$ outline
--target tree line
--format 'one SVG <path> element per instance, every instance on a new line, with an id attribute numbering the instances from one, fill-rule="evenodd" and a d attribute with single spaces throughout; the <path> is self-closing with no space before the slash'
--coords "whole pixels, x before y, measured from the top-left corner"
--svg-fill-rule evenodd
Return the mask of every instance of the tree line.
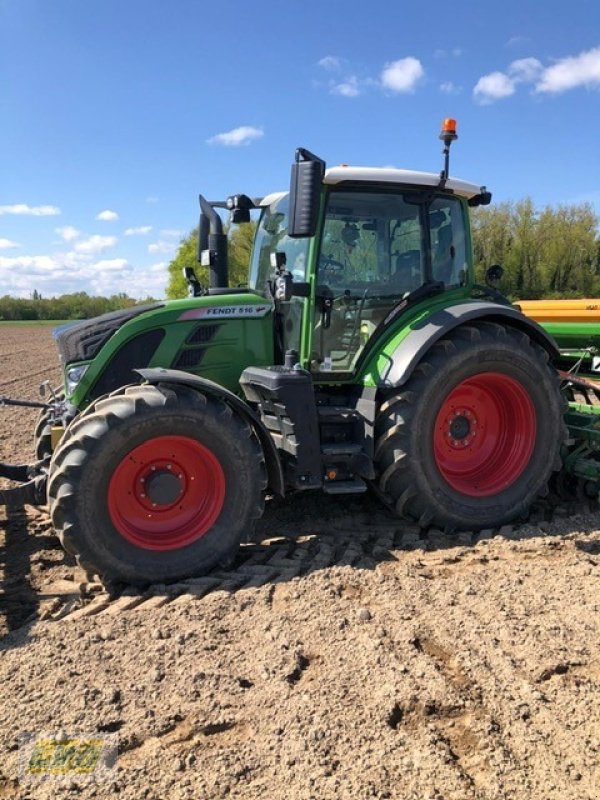
<path id="1" fill-rule="evenodd" d="M 475 209 L 472 218 L 473 247 L 476 276 L 479 282 L 483 282 L 486 268 L 499 263 L 505 270 L 500 289 L 511 298 L 520 299 L 600 297 L 600 239 L 598 231 L 599 219 L 589 204 L 572 204 L 536 209 L 530 197 L 516 202 L 505 202 L 489 207 Z"/>
<path id="2" fill-rule="evenodd" d="M 21 321 L 54 320 L 86 319 L 109 312 L 133 306 L 139 302 L 123 293 L 116 294 L 109 297 L 90 296 L 85 292 L 80 292 L 49 298 L 42 297 L 40 293 L 34 290 L 31 298 L 25 299 L 6 295 L 0 298 L 0 320 Z"/>

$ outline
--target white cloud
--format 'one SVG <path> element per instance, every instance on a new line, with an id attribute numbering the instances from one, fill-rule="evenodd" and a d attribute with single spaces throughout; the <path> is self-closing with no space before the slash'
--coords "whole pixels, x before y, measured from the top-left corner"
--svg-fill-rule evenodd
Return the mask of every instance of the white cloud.
<path id="1" fill-rule="evenodd" d="M 529 57 L 513 61 L 509 66 L 507 71 L 515 82 L 530 82 L 536 80 L 543 69 L 543 66 L 539 60 L 533 57 Z"/>
<path id="2" fill-rule="evenodd" d="M 361 93 L 358 80 L 355 76 L 351 76 L 344 81 L 340 83 L 332 85 L 330 92 L 345 97 L 351 98 L 359 96 Z"/>
<path id="3" fill-rule="evenodd" d="M 143 226 L 127 228 L 124 232 L 124 235 L 127 236 L 146 235 L 150 233 L 152 229 L 152 226 L 148 225 L 147 226 Z"/>
<path id="4" fill-rule="evenodd" d="M 80 236 L 80 231 L 72 226 L 63 226 L 65 227 L 56 228 L 55 231 L 64 241 L 68 242 L 72 241 Z"/>
<path id="5" fill-rule="evenodd" d="M 535 80 L 543 69 L 541 62 L 537 58 L 530 57 L 512 61 L 508 67 L 506 73 L 498 71 L 491 73 L 480 78 L 473 91 L 476 100 L 483 105 L 511 96 L 515 93 L 517 85 L 521 83 L 529 83 Z"/>
<path id="6" fill-rule="evenodd" d="M 229 131 L 217 134 L 206 141 L 210 144 L 216 144 L 226 146 L 235 146 L 248 145 L 254 140 L 262 138 L 265 135 L 263 129 L 250 126 L 241 126 Z"/>
<path id="7" fill-rule="evenodd" d="M 119 218 L 118 213 L 112 210 L 107 209 L 102 211 L 97 214 L 95 219 L 97 220 L 109 222 L 118 220 Z"/>
<path id="8" fill-rule="evenodd" d="M 45 296 L 53 296 L 82 290 L 93 294 L 106 295 L 123 292 L 133 297 L 164 296 L 168 279 L 167 262 L 162 262 L 135 269 L 125 258 L 102 259 L 97 261 L 92 255 L 78 253 L 74 251 L 49 255 L 32 255 L 13 257 L 0 256 L 0 284 L 4 293 L 14 296 L 29 297 L 35 288 Z"/>
<path id="9" fill-rule="evenodd" d="M 58 263 L 55 257 L 51 256 L 32 256 L 4 257 L 0 256 L 0 270 L 9 270 L 16 275 L 6 276 L 9 281 L 17 275 L 22 276 L 25 271 L 31 274 L 38 274 L 57 269 Z"/>
<path id="10" fill-rule="evenodd" d="M 30 206 L 26 204 L 14 204 L 12 205 L 0 205 L 0 215 L 16 215 L 39 216 L 53 216 L 60 215 L 61 211 L 58 207 L 49 205 L 35 206 Z"/>
<path id="11" fill-rule="evenodd" d="M 341 60 L 339 57 L 333 56 L 328 55 L 318 61 L 318 65 L 326 70 L 335 71 L 339 70 L 341 67 Z"/>
<path id="12" fill-rule="evenodd" d="M 600 46 L 575 56 L 563 58 L 547 68 L 535 57 L 529 57 L 513 61 L 504 72 L 496 71 L 480 78 L 473 90 L 475 99 L 483 105 L 513 95 L 518 84 L 527 83 L 535 83 L 535 93 L 558 93 L 579 87 L 600 88 Z"/>
<path id="13" fill-rule="evenodd" d="M 600 47 L 587 51 L 585 51 L 576 56 L 564 58 L 544 70 L 535 88 L 536 92 L 558 93 L 579 87 L 600 87 Z"/>
<path id="14" fill-rule="evenodd" d="M 159 202 L 159 198 L 155 196 L 147 196 L 146 198 L 146 202 L 150 204 L 156 204 Z"/>
<path id="15" fill-rule="evenodd" d="M 490 104 L 496 100 L 508 97 L 514 94 L 515 90 L 515 81 L 504 73 L 497 71 L 484 76 L 480 78 L 474 88 L 473 93 L 476 100 L 482 104 Z"/>
<path id="16" fill-rule="evenodd" d="M 157 240 L 159 241 L 153 243 L 148 246 L 148 252 L 151 254 L 155 254 L 159 253 L 164 254 L 171 254 L 175 252 L 177 248 L 177 244 L 172 241 Z"/>
<path id="17" fill-rule="evenodd" d="M 108 271 L 113 272 L 120 272 L 130 270 L 131 267 L 125 258 L 116 258 L 112 259 L 101 260 L 92 265 L 93 271 L 106 272 Z"/>
<path id="18" fill-rule="evenodd" d="M 103 252 L 108 249 L 116 245 L 117 241 L 117 237 L 112 236 L 93 235 L 88 238 L 79 242 L 74 245 L 74 250 L 78 253 L 90 255 Z"/>
<path id="19" fill-rule="evenodd" d="M 0 250 L 17 248 L 21 246 L 17 243 L 13 241 L 6 238 L 0 238 Z"/>
<path id="20" fill-rule="evenodd" d="M 440 84 L 440 91 L 446 94 L 453 95 L 459 94 L 462 90 L 462 87 L 453 83 L 452 81 L 447 81 Z"/>
<path id="21" fill-rule="evenodd" d="M 175 238 L 179 239 L 184 235 L 184 231 L 177 229 L 162 229 L 160 232 L 161 237 L 170 238 Z"/>
<path id="22" fill-rule="evenodd" d="M 423 77 L 425 73 L 424 69 L 420 61 L 413 57 L 408 57 L 386 64 L 380 75 L 381 84 L 384 88 L 397 93 L 409 93 L 414 91 L 418 83 Z"/>

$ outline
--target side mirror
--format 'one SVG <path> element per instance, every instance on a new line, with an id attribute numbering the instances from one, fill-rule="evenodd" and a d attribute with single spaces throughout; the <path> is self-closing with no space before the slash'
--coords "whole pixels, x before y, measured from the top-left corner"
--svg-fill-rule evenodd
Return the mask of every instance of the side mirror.
<path id="1" fill-rule="evenodd" d="M 193 267 L 183 267 L 182 271 L 188 285 L 188 295 L 191 297 L 196 297 L 204 294 L 204 289 L 202 285 L 199 281 L 196 275 Z"/>
<path id="2" fill-rule="evenodd" d="M 496 264 L 491 266 L 486 270 L 485 277 L 485 281 L 487 286 L 492 287 L 496 284 L 500 282 L 504 274 L 504 270 L 502 266 Z"/>
<path id="3" fill-rule="evenodd" d="M 251 222 L 250 210 L 255 208 L 253 201 L 247 196 L 243 194 L 228 197 L 226 205 L 230 213 L 230 222 L 233 224 L 242 224 Z"/>
<path id="4" fill-rule="evenodd" d="M 325 171 L 325 162 L 304 148 L 297 148 L 296 153 L 296 162 L 292 165 L 290 187 L 290 200 L 288 234 L 291 238 L 301 238 L 314 236 L 317 230 L 320 191 Z"/>

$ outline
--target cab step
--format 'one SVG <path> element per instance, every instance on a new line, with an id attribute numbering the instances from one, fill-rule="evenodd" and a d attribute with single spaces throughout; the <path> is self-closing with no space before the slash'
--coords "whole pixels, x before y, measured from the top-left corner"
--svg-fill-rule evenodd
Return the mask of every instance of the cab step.
<path id="1" fill-rule="evenodd" d="M 368 487 L 364 480 L 357 478 L 353 479 L 355 480 L 325 482 L 323 488 L 323 492 L 330 494 L 349 494 L 362 493 L 366 492 Z"/>

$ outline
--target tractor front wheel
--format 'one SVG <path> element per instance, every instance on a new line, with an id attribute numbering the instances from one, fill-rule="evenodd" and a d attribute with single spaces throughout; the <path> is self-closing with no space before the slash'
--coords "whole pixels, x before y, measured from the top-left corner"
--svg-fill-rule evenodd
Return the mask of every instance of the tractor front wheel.
<path id="1" fill-rule="evenodd" d="M 403 388 L 389 395 L 381 405 L 377 428 L 376 458 L 380 471 L 379 490 L 399 514 L 417 520 L 424 527 L 432 524 L 451 529 L 476 530 L 500 525 L 525 514 L 537 496 L 544 493 L 553 470 L 560 469 L 560 447 L 567 433 L 563 420 L 564 404 L 556 372 L 549 366 L 547 353 L 524 333 L 489 321 L 460 327 L 432 347 Z"/>
<path id="2" fill-rule="evenodd" d="M 76 555 L 83 567 L 107 580 L 136 584 L 174 581 L 193 574 L 203 574 L 228 559 L 262 513 L 266 474 L 262 451 L 250 426 L 224 402 L 181 385 L 131 386 L 100 400 L 78 420 L 55 452 L 51 463 L 48 493 L 53 524 L 66 550 Z"/>

